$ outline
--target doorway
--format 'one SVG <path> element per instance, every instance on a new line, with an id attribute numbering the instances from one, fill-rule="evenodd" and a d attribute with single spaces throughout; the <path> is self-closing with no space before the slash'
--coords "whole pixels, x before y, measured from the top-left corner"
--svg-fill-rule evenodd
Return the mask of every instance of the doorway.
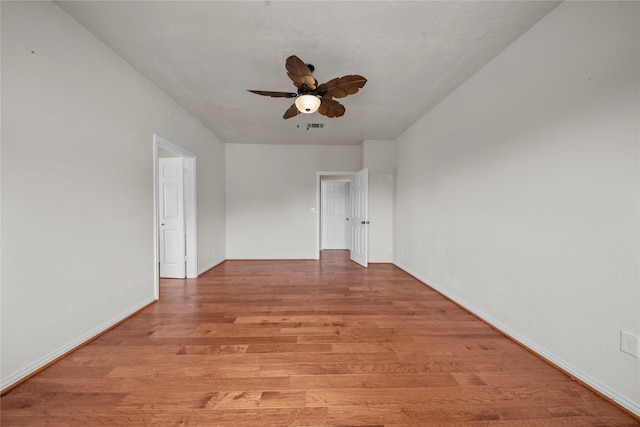
<path id="1" fill-rule="evenodd" d="M 364 267 L 368 266 L 368 170 L 364 169 L 357 172 L 316 172 L 316 207 L 312 207 L 312 212 L 316 213 L 316 259 L 320 259 L 320 251 L 324 249 L 323 236 L 322 214 L 323 210 L 322 191 L 323 182 L 328 181 L 338 181 L 343 180 L 349 182 L 349 202 L 350 208 L 348 217 L 349 219 L 347 229 L 350 230 L 349 247 L 351 259 Z"/>
<path id="2" fill-rule="evenodd" d="M 178 269 L 178 274 L 168 273 L 172 276 L 179 276 L 183 270 L 182 278 L 197 278 L 197 219 L 196 164 L 196 155 L 154 134 L 153 146 L 154 166 L 154 267 L 156 280 L 155 297 L 159 298 L 160 263 L 164 260 L 161 256 L 161 244 L 167 243 L 161 236 L 165 222 L 161 221 L 162 210 L 160 204 L 161 200 L 165 206 L 165 192 L 161 195 L 161 174 L 160 159 L 174 159 L 162 162 L 175 165 L 174 170 L 181 166 L 180 178 L 174 175 L 175 180 L 172 189 L 166 193 L 173 195 L 176 202 L 172 208 L 177 217 L 181 217 L 183 228 L 179 227 L 181 235 L 177 237 L 176 229 L 171 229 L 172 233 L 167 233 L 170 238 L 168 244 L 176 244 L 176 239 L 182 245 L 180 254 L 184 253 L 184 270 Z M 173 253 L 174 262 L 177 255 Z"/>
<path id="3" fill-rule="evenodd" d="M 321 224 L 321 249 L 351 249 L 351 230 L 349 220 L 351 208 L 350 203 L 350 179 L 342 178 L 328 178 L 322 180 L 321 191 L 321 204 L 320 208 Z"/>

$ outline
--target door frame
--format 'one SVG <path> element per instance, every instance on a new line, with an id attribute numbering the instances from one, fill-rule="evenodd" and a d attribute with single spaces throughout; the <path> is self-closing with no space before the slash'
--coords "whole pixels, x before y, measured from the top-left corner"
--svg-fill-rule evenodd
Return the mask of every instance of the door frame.
<path id="1" fill-rule="evenodd" d="M 318 171 L 316 174 L 316 207 L 312 209 L 316 215 L 316 231 L 315 235 L 316 239 L 315 245 L 316 249 L 316 260 L 320 260 L 321 244 L 321 183 L 324 177 L 325 178 L 329 179 L 341 176 L 347 176 L 351 177 L 354 173 L 353 171 Z"/>
<path id="2" fill-rule="evenodd" d="M 181 147 L 155 134 L 153 136 L 153 180 L 154 184 L 153 193 L 153 197 L 154 215 L 153 219 L 154 233 L 154 265 L 155 287 L 155 298 L 159 300 L 159 241 L 158 237 L 159 223 L 158 195 L 159 183 L 159 173 L 158 148 L 160 147 L 171 152 L 184 159 L 184 168 L 185 172 L 184 187 L 185 230 L 186 238 L 185 252 L 186 260 L 186 278 L 197 278 L 197 197 L 196 174 L 196 155 Z"/>

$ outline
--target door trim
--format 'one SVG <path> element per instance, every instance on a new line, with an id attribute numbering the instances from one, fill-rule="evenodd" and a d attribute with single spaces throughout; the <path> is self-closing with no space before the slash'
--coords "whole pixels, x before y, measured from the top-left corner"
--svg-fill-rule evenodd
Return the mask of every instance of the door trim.
<path id="1" fill-rule="evenodd" d="M 158 236 L 159 222 L 158 217 L 159 213 L 158 208 L 159 169 L 158 154 L 158 148 L 160 147 L 176 154 L 184 158 L 185 179 L 184 180 L 186 239 L 186 278 L 197 278 L 197 202 L 196 169 L 196 155 L 181 147 L 155 134 L 153 136 L 153 197 L 154 215 L 153 219 L 154 243 L 154 259 L 155 295 L 156 301 L 159 297 L 159 241 Z"/>

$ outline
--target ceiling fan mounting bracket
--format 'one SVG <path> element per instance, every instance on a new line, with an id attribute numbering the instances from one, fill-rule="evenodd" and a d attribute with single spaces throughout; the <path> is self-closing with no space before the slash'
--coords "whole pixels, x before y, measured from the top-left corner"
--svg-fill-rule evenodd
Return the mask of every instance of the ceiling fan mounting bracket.
<path id="1" fill-rule="evenodd" d="M 309 89 L 306 84 L 302 84 L 298 89 L 297 91 L 298 95 L 299 96 L 307 94 L 317 96 L 321 98 L 322 98 L 325 93 L 326 95 L 327 90 L 317 90 L 319 89 L 311 90 Z M 316 79 L 316 87 L 318 87 L 318 84 Z"/>

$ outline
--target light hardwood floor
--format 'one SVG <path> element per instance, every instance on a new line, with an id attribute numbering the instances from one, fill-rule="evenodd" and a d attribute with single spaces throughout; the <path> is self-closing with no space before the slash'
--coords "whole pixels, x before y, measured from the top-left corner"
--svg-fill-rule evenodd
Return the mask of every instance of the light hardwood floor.
<path id="1" fill-rule="evenodd" d="M 1 400 L 1 426 L 252 426 L 431 426 L 638 426 L 639 421 L 554 368 L 394 266 L 374 263 L 367 270 L 349 261 L 346 251 L 324 251 L 321 261 L 227 261 L 194 280 L 162 280 L 160 301 L 11 390 Z"/>

